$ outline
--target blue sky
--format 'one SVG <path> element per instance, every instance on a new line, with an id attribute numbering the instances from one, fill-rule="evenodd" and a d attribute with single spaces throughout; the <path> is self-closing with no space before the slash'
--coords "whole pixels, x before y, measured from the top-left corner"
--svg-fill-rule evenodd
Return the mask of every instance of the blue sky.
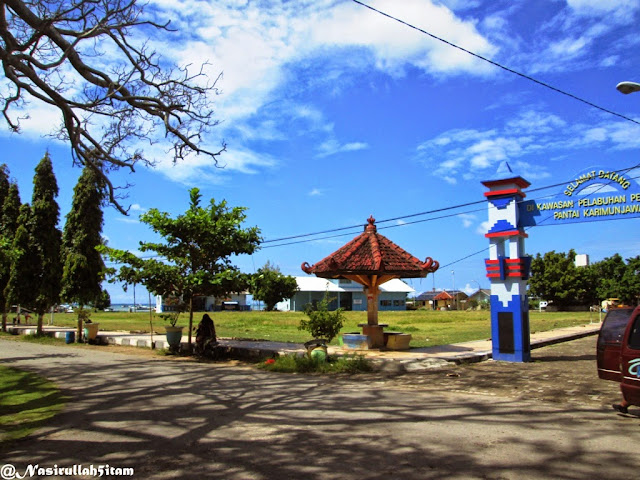
<path id="1" fill-rule="evenodd" d="M 213 148 L 225 141 L 229 147 L 220 159 L 226 168 L 216 168 L 202 155 L 173 165 L 162 144 L 146 152 L 158 162 L 153 170 L 140 166 L 135 173 L 119 172 L 112 176 L 117 185 L 133 184 L 127 190 L 130 215 L 126 218 L 112 208 L 106 208 L 104 234 L 112 247 L 136 250 L 139 241 L 154 239 L 149 228 L 136 220 L 141 212 L 153 207 L 176 215 L 188 208 L 188 188 L 199 187 L 205 199 L 212 198 L 247 207 L 247 225 L 259 225 L 266 240 L 362 224 L 372 214 L 378 221 L 484 199 L 481 181 L 491 179 L 503 160 L 535 187 L 569 181 L 578 173 L 594 166 L 614 170 L 639 164 L 640 126 L 601 111 L 498 68 L 349 1 L 265 1 L 151 0 L 147 14 L 171 20 L 178 32 L 151 37 L 154 47 L 172 62 L 199 64 L 208 60 L 210 75 L 223 74 L 215 101 L 218 125 L 204 141 Z M 491 0 L 371 0 L 369 4 L 462 47 L 615 112 L 640 120 L 640 93 L 624 96 L 614 88 L 622 80 L 640 81 L 639 0 Z M 485 205 L 453 211 L 448 218 L 407 225 L 402 222 L 429 218 L 425 216 L 380 224 L 380 232 L 419 258 L 434 257 L 443 267 L 431 278 L 410 281 L 415 290 L 489 287 L 484 268 L 486 252 L 460 260 L 488 246 Z M 22 201 L 30 201 L 34 168 L 48 149 L 61 190 L 58 202 L 66 215 L 79 169 L 72 166 L 69 147 L 45 135 L 58 121 L 54 113 L 32 101 L 22 135 L 0 131 L 3 160 L 20 186 Z M 626 258 L 639 254 L 640 225 L 636 219 L 530 229 L 526 245 L 528 254 L 574 249 L 596 261 L 618 252 Z M 269 243 L 252 256 L 238 257 L 235 264 L 249 273 L 270 261 L 287 274 L 302 275 L 301 262 L 317 262 L 362 231 L 358 227 L 345 236 L 276 247 Z M 132 302 L 132 294 L 109 285 L 113 303 Z M 138 302 L 147 298 L 138 287 Z"/>

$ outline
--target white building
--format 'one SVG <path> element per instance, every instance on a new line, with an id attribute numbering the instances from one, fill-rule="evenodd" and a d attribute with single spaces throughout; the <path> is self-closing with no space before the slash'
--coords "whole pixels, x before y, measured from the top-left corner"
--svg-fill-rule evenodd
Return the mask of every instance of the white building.
<path id="1" fill-rule="evenodd" d="M 277 304 L 276 309 L 283 311 L 303 311 L 307 304 L 315 304 L 323 298 L 324 294 L 328 293 L 330 302 L 329 309 L 342 308 L 346 310 L 361 311 L 367 311 L 367 302 L 362 285 L 347 279 L 326 279 L 313 276 L 295 276 L 299 290 L 292 298 Z M 400 279 L 393 279 L 380 286 L 379 305 L 379 310 L 405 310 L 407 295 L 416 291 Z"/>

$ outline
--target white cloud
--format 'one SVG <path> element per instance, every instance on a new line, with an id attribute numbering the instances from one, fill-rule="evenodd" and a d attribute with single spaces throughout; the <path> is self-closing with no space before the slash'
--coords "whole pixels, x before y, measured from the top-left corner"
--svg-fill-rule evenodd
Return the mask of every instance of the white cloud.
<path id="1" fill-rule="evenodd" d="M 59 111 L 53 107 L 33 100 L 27 107 L 25 111 L 10 110 L 9 115 L 13 122 L 17 122 L 19 117 L 23 117 L 19 119 L 20 128 L 20 133 L 28 138 L 37 139 L 51 135 L 58 129 L 61 124 L 62 119 Z M 0 135 L 8 136 L 14 134 L 7 128 L 0 128 Z M 51 136 L 54 141 L 62 143 L 63 141 Z"/>
<path id="2" fill-rule="evenodd" d="M 478 227 L 476 230 L 476 233 L 483 236 L 488 232 L 491 226 L 488 221 L 483 221 Z"/>
<path id="3" fill-rule="evenodd" d="M 217 84 L 222 94 L 214 97 L 217 118 L 223 121 L 207 138 L 204 146 L 219 145 L 224 137 L 228 140 L 230 151 L 221 157 L 228 175 L 233 172 L 249 174 L 276 165 L 272 159 L 266 159 L 249 144 L 253 141 L 281 141 L 286 139 L 282 127 L 290 117 L 308 121 L 310 127 L 328 134 L 320 150 L 321 156 L 364 149 L 369 146 L 361 142 L 344 143 L 334 139 L 331 126 L 313 106 L 299 106 L 286 114 L 275 110 L 265 117 L 265 109 L 287 97 L 288 90 L 295 90 L 300 79 L 291 73 L 302 67 L 313 82 L 329 82 L 339 90 L 338 79 L 347 74 L 377 69 L 387 75 L 403 75 L 408 66 L 438 76 L 463 74 L 481 76 L 494 71 L 489 66 L 468 55 L 354 3 L 319 0 L 256 2 L 225 0 L 214 2 L 203 0 L 152 0 L 144 13 L 160 24 L 170 18 L 173 32 L 154 31 L 154 35 L 147 39 L 149 31 L 133 30 L 129 40 L 140 43 L 147 41 L 164 59 L 194 69 L 206 62 L 205 70 L 211 81 L 223 73 Z M 498 50 L 477 29 L 474 21 L 459 18 L 446 5 L 430 0 L 407 0 L 400 2 L 377 0 L 372 5 L 478 53 L 491 56 Z M 184 182 L 195 176 L 222 181 L 223 175 L 211 166 L 211 160 L 194 156 L 170 168 L 169 178 Z M 25 131 L 38 135 L 49 133 L 51 125 L 59 124 L 59 113 L 34 104 L 31 108 L 32 120 L 24 123 Z M 160 147 L 143 145 L 144 149 L 164 173 L 168 171 L 166 144 L 158 131 Z M 474 6 L 474 1 L 458 0 L 450 3 L 452 8 L 463 9 Z M 116 52 L 106 43 L 101 61 L 108 62 Z M 315 67 L 325 61 L 330 62 L 330 68 Z"/>
<path id="4" fill-rule="evenodd" d="M 466 214 L 459 214 L 458 216 L 462 221 L 463 227 L 465 228 L 469 228 L 473 223 L 476 219 L 476 215 Z"/>
<path id="5" fill-rule="evenodd" d="M 316 156 L 320 158 L 334 155 L 340 153 L 351 152 L 365 149 L 369 148 L 368 144 L 361 142 L 353 142 L 344 144 L 340 144 L 337 140 L 333 139 L 329 139 L 320 145 L 318 149 L 320 152 Z"/>
<path id="6" fill-rule="evenodd" d="M 140 222 L 139 220 L 131 217 L 126 217 L 121 215 L 116 217 L 115 216 L 115 220 L 122 223 L 133 224 L 139 224 Z"/>
<path id="7" fill-rule="evenodd" d="M 506 123 L 506 129 L 513 130 L 518 133 L 547 133 L 559 128 L 563 128 L 566 126 L 566 122 L 556 115 L 538 111 L 536 110 L 528 110 L 523 112 L 522 112 L 515 118 Z"/>
<path id="8" fill-rule="evenodd" d="M 567 4 L 573 11 L 579 15 L 600 17 L 604 15 L 613 15 L 621 17 L 625 15 L 630 16 L 635 11 L 640 10 L 640 0 L 618 0 L 614 1 L 594 0 L 567 0 Z"/>
<path id="9" fill-rule="evenodd" d="M 503 122 L 503 126 L 489 130 L 459 129 L 450 130 L 422 143 L 416 147 L 415 160 L 422 164 L 436 176 L 453 185 L 460 179 L 477 181 L 478 173 L 493 172 L 501 162 L 508 161 L 516 173 L 525 173 L 530 180 L 539 180 L 552 177 L 547 168 L 539 165 L 538 158 L 542 155 L 550 158 L 575 153 L 576 149 L 589 148 L 608 148 L 614 150 L 630 150 L 640 148 L 640 137 L 627 121 L 611 121 L 607 119 L 590 124 L 574 123 L 570 124 L 558 116 L 534 109 L 525 109 L 514 117 Z"/>
<path id="10" fill-rule="evenodd" d="M 218 157 L 219 167 L 214 167 L 211 157 L 203 155 L 191 155 L 175 165 L 171 158 L 157 149 L 155 157 L 156 161 L 155 170 L 158 171 L 170 180 L 189 186 L 199 184 L 208 183 L 216 185 L 226 181 L 230 173 L 257 174 L 263 169 L 274 167 L 279 163 L 270 155 L 247 149 L 230 147 Z"/>
<path id="11" fill-rule="evenodd" d="M 470 295 L 478 291 L 479 289 L 477 285 L 471 286 L 471 284 L 467 282 L 463 290 L 467 295 Z"/>
<path id="12" fill-rule="evenodd" d="M 374 12 L 353 4 L 344 3 L 327 12 L 314 26 L 312 34 L 315 43 L 351 47 L 364 47 L 372 53 L 375 67 L 393 75 L 403 75 L 406 66 L 412 65 L 426 72 L 447 74 L 465 72 L 474 75 L 484 75 L 493 70 L 473 57 L 443 43 L 428 38 L 424 34 Z M 402 2 L 380 1 L 370 2 L 371 6 L 467 49 L 486 56 L 492 55 L 498 50 L 478 32 L 473 22 L 464 21 L 460 19 L 446 6 L 419 0 L 406 0 Z"/>
<path id="13" fill-rule="evenodd" d="M 310 196 L 319 196 L 323 195 L 323 191 L 322 190 L 317 188 L 313 188 L 308 194 Z"/>
<path id="14" fill-rule="evenodd" d="M 446 175 L 441 178 L 445 181 L 445 182 L 451 185 L 455 185 L 457 184 L 457 180 L 455 177 Z"/>
<path id="15" fill-rule="evenodd" d="M 522 152 L 521 140 L 517 138 L 510 138 L 499 137 L 497 138 L 483 140 L 468 147 L 466 152 L 470 158 L 470 167 L 475 170 L 482 169 L 486 169 L 495 165 L 502 161 L 512 157 L 518 156 Z"/>
<path id="16" fill-rule="evenodd" d="M 221 139 L 233 137 L 245 150 L 244 157 L 236 155 L 233 162 L 226 160 L 229 170 L 246 173 L 273 166 L 273 162 L 262 163 L 248 158 L 251 141 L 284 141 L 288 121 L 302 121 L 311 131 L 327 133 L 319 150 L 319 157 L 368 148 L 367 144 L 360 142 L 339 142 L 333 133 L 333 126 L 315 106 L 295 105 L 284 99 L 281 91 L 302 88 L 299 67 L 303 75 L 302 82 L 323 82 L 339 92 L 344 74 L 377 69 L 388 75 L 402 75 L 409 65 L 435 75 L 468 74 L 485 75 L 492 70 L 469 55 L 455 50 L 418 32 L 353 3 L 337 3 L 331 0 L 256 2 L 186 0 L 179 2 L 153 0 L 153 11 L 159 17 L 171 18 L 173 27 L 180 32 L 170 37 L 162 36 L 155 47 L 169 58 L 184 64 L 199 65 L 206 61 L 210 62 L 209 73 L 214 78 L 222 70 L 223 76 L 218 84 L 223 94 L 215 98 L 217 117 L 225 121 L 212 132 Z M 422 0 L 407 0 L 400 3 L 388 1 L 371 2 L 374 6 L 433 32 L 478 53 L 490 55 L 498 50 L 477 31 L 473 21 L 461 20 L 444 5 Z M 188 178 L 193 170 L 191 161 L 171 168 L 172 174 L 176 179 Z M 221 180 L 220 173 L 198 164 L 197 175 L 205 173 Z M 469 8 L 474 3 L 457 1 L 454 8 Z M 230 148 L 236 145 L 229 139 Z"/>

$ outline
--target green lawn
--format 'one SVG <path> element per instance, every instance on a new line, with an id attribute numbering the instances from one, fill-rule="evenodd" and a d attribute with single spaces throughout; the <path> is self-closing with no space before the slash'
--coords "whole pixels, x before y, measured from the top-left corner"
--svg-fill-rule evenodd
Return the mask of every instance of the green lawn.
<path id="1" fill-rule="evenodd" d="M 7 367 L 0 366 L 0 443 L 21 438 L 32 432 L 62 410 L 66 400 L 55 384 L 36 374 Z"/>
<path id="2" fill-rule="evenodd" d="M 407 311 L 379 312 L 379 322 L 389 324 L 388 330 L 399 331 L 412 334 L 411 347 L 431 346 L 490 338 L 490 313 L 486 311 L 443 311 L 417 310 Z M 299 343 L 309 340 L 309 334 L 296 328 L 304 316 L 303 312 L 253 312 L 230 312 L 210 313 L 215 323 L 218 336 L 246 339 L 256 339 Z M 141 332 L 150 332 L 149 312 L 132 313 L 122 312 L 94 312 L 91 317 L 92 321 L 100 323 L 100 330 L 119 330 Z M 531 332 L 541 331 L 598 321 L 598 315 L 587 312 L 542 312 L 530 311 Z M 354 332 L 359 331 L 358 323 L 366 323 L 366 312 L 345 312 L 346 322 L 341 332 Z M 55 324 L 61 326 L 75 326 L 76 318 L 74 314 L 55 314 Z M 164 322 L 154 314 L 153 331 L 164 334 Z M 188 314 L 182 314 L 178 324 L 188 326 Z M 204 313 L 200 312 L 194 315 L 194 328 Z"/>

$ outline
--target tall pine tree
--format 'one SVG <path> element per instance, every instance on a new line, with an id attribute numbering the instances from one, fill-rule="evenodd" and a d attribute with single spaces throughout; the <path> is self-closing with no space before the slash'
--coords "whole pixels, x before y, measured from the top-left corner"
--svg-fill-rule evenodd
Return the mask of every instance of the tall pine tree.
<path id="1" fill-rule="evenodd" d="M 61 259 L 61 246 L 62 238 L 61 233 L 57 226 L 59 218 L 59 207 L 56 200 L 59 191 L 50 158 L 47 152 L 36 168 L 33 182 L 34 186 L 32 201 L 32 229 L 31 234 L 39 259 L 37 280 L 33 287 L 36 294 L 34 309 L 38 316 L 38 334 L 42 333 L 44 313 L 58 303 L 61 289 L 62 264 Z"/>
<path id="2" fill-rule="evenodd" d="M 2 164 L 0 167 L 0 211 L 8 194 L 10 186 L 9 175 L 9 170 L 6 164 Z"/>
<path id="3" fill-rule="evenodd" d="M 30 233 L 31 229 L 32 213 L 29 204 L 23 204 L 20 208 L 20 213 L 18 219 L 18 226 L 15 233 L 12 246 L 13 247 L 14 255 L 9 274 L 9 279 L 4 292 L 8 306 L 14 305 L 27 307 L 32 307 L 36 297 L 34 286 L 37 282 L 38 268 L 39 261 L 37 252 Z"/>
<path id="4" fill-rule="evenodd" d="M 103 224 L 103 216 L 102 207 L 105 196 L 105 186 L 101 176 L 95 171 L 93 166 L 89 165 L 84 168 L 75 187 L 71 209 L 67 215 L 63 233 L 63 256 L 64 260 L 62 280 L 62 298 L 71 302 L 76 302 L 82 307 L 91 303 L 101 294 L 101 285 L 104 275 L 104 263 L 101 256 L 96 249 L 102 242 L 101 235 Z M 79 315 L 77 337 L 80 342 L 82 332 L 83 316 Z"/>
<path id="5" fill-rule="evenodd" d="M 2 315 L 2 332 L 6 331 L 6 303 L 4 297 L 3 291 L 8 280 L 8 274 L 10 267 L 10 254 L 12 239 L 9 239 L 7 233 L 4 228 L 0 228 L 0 308 Z M 2 212 L 4 203 L 8 196 L 10 187 L 9 174 L 9 170 L 5 163 L 0 166 L 0 227 L 2 227 Z"/>
<path id="6" fill-rule="evenodd" d="M 5 292 L 9 279 L 11 267 L 11 263 L 15 258 L 13 247 L 14 236 L 17 228 L 20 205 L 20 199 L 18 185 L 10 183 L 7 193 L 2 204 L 2 208 L 0 212 L 0 240 L 3 250 L 2 255 L 3 267 L 0 271 L 0 307 L 2 311 L 2 330 L 6 331 L 7 314 L 10 309 L 10 304 L 7 300 Z M 3 172 L 8 175 L 8 170 L 4 169 Z"/>

